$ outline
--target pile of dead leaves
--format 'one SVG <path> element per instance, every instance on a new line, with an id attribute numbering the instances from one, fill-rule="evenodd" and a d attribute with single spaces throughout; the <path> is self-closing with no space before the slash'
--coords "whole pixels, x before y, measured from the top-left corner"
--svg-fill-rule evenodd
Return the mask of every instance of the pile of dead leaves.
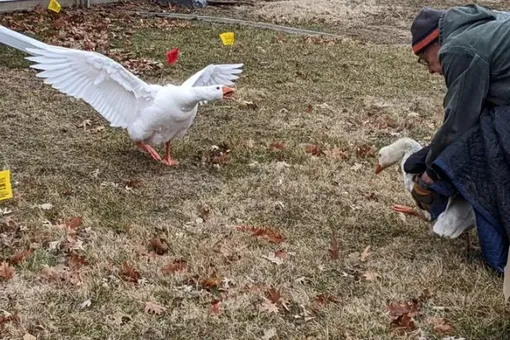
<path id="1" fill-rule="evenodd" d="M 86 10 L 71 7 L 63 9 L 58 15 L 40 6 L 31 11 L 6 14 L 0 17 L 0 23 L 9 28 L 24 34 L 34 35 L 41 41 L 54 45 L 82 50 L 98 52 L 107 56 L 118 62 L 136 75 L 151 74 L 163 68 L 163 63 L 152 59 L 139 57 L 134 53 L 128 51 L 131 44 L 131 38 L 135 31 L 122 29 L 122 27 L 164 29 L 187 27 L 192 24 L 188 22 L 158 18 L 144 20 L 137 18 L 135 11 L 141 4 L 126 3 L 113 6 L 96 6 Z M 121 48 L 112 48 L 114 44 L 122 44 Z"/>
<path id="2" fill-rule="evenodd" d="M 2 24 L 12 29 L 22 33 L 36 35 L 38 39 L 50 44 L 77 49 L 104 53 L 109 47 L 108 30 L 111 24 L 111 20 L 106 14 L 95 11 L 87 12 L 80 10 L 65 10 L 56 15 L 40 7 L 36 7 L 33 11 L 3 15 Z"/>
<path id="3" fill-rule="evenodd" d="M 420 305 L 420 302 L 425 300 L 428 296 L 422 296 L 418 299 L 415 299 L 401 303 L 393 303 L 386 307 L 392 319 L 391 325 L 398 333 L 403 334 L 417 329 L 415 322 L 415 318 L 423 315 Z M 450 335 L 454 330 L 453 325 L 447 320 L 443 318 L 432 317 L 428 317 L 425 322 L 431 325 L 435 333 L 439 335 Z M 429 294 L 427 291 L 425 295 Z"/>

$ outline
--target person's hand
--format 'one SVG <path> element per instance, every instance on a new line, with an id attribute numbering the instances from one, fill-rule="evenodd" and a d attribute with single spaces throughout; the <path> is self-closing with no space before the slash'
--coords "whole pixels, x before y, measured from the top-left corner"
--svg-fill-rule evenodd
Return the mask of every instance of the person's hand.
<path id="1" fill-rule="evenodd" d="M 428 184 L 434 183 L 425 171 L 422 175 L 415 175 L 413 178 L 414 185 L 411 194 L 416 203 L 419 208 L 424 210 L 429 211 L 434 199 L 434 192 L 428 189 Z M 426 180 L 431 182 L 429 183 L 425 182 Z M 425 176 L 425 180 L 421 179 Z"/>
<path id="2" fill-rule="evenodd" d="M 434 182 L 431 177 L 430 177 L 426 171 L 421 175 L 421 180 L 425 183 L 429 185 L 433 184 Z"/>

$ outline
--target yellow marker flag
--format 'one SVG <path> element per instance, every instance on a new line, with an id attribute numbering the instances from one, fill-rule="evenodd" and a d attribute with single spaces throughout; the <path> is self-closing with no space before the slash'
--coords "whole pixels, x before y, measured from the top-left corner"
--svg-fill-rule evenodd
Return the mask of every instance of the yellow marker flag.
<path id="1" fill-rule="evenodd" d="M 59 13 L 61 9 L 61 5 L 56 1 L 58 0 L 50 0 L 50 1 L 48 5 L 48 9 L 57 13 Z"/>
<path id="2" fill-rule="evenodd" d="M 223 45 L 228 46 L 229 46 L 233 45 L 235 41 L 235 37 L 234 32 L 225 32 L 221 34 L 220 33 L 220 38 L 222 41 Z"/>
<path id="3" fill-rule="evenodd" d="M 10 170 L 3 170 L 5 171 L 0 171 L 0 201 L 3 200 L 12 198 L 13 196 L 10 177 Z"/>

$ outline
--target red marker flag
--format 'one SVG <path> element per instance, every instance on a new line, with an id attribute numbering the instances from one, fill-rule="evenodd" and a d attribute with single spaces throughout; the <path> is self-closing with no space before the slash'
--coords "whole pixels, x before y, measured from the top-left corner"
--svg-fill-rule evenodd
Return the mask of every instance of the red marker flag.
<path id="1" fill-rule="evenodd" d="M 179 55 L 179 50 L 178 48 L 174 48 L 166 53 L 166 55 L 167 61 L 169 65 L 173 65 L 178 59 Z"/>

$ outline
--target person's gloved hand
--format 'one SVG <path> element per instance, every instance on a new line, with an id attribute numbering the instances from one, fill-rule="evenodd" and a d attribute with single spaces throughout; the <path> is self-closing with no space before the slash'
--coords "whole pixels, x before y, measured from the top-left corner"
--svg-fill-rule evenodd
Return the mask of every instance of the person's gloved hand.
<path id="1" fill-rule="evenodd" d="M 430 145 L 424 147 L 410 156 L 408 158 L 404 164 L 404 171 L 407 173 L 411 173 L 420 174 L 427 170 L 426 162 L 426 158 L 430 149 Z"/>
<path id="2" fill-rule="evenodd" d="M 433 183 L 425 171 L 423 174 L 413 176 L 413 182 L 415 183 L 411 192 L 411 194 L 416 203 L 418 207 L 429 212 L 433 203 L 434 203 L 434 199 L 437 193 L 429 189 L 429 185 Z M 428 179 L 427 182 L 421 177 Z"/>

